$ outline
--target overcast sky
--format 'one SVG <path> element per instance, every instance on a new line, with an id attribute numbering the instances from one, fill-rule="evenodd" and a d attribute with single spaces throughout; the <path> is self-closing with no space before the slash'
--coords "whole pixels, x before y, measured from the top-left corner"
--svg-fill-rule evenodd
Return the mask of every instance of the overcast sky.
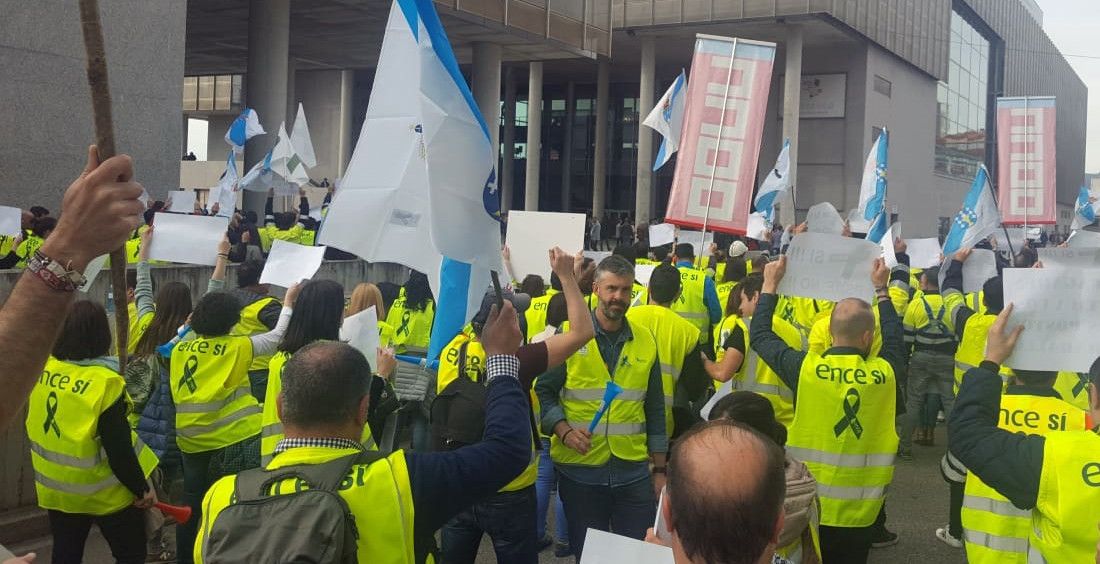
<path id="1" fill-rule="evenodd" d="M 1089 91 L 1088 126 L 1086 162 L 1086 172 L 1100 172 L 1100 44 L 1097 40 L 1097 33 L 1100 29 L 1100 15 L 1097 11 L 1097 0 L 1038 0 L 1044 12 L 1044 29 L 1084 82 Z"/>

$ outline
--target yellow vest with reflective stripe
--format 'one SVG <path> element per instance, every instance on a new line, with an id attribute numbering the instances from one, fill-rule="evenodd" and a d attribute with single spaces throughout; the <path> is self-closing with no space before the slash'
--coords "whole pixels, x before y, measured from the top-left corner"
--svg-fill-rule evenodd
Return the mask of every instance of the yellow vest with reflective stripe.
<path id="1" fill-rule="evenodd" d="M 434 301 L 428 300 L 423 310 L 414 310 L 406 309 L 406 302 L 405 291 L 402 287 L 399 295 L 387 313 L 386 321 L 395 328 L 393 343 L 397 353 L 425 353 L 428 347 L 434 316 Z"/>
<path id="2" fill-rule="evenodd" d="M 736 282 L 722 282 L 720 283 L 716 283 L 716 292 L 718 296 L 719 304 L 724 314 L 727 311 L 729 298 L 730 294 L 737 284 Z"/>
<path id="3" fill-rule="evenodd" d="M 480 342 L 464 333 L 459 333 L 441 352 L 437 378 L 437 394 L 442 393 L 447 386 L 458 378 L 460 369 L 466 377 L 475 382 L 484 382 L 486 375 L 486 355 L 483 347 Z M 525 470 L 516 478 L 499 490 L 503 492 L 516 491 L 531 486 L 535 483 L 538 472 L 538 452 L 532 439 L 530 462 Z M 468 343 L 465 353 L 465 366 L 460 367 L 461 351 L 464 343 Z"/>
<path id="4" fill-rule="evenodd" d="M 251 393 L 247 369 L 252 361 L 251 341 L 246 337 L 226 336 L 207 338 L 201 336 L 191 340 L 180 341 L 174 348 L 171 357 L 170 382 L 172 398 L 176 406 L 176 422 L 177 444 L 183 453 L 205 452 L 231 445 L 261 433 L 261 408 Z"/>
<path id="5" fill-rule="evenodd" d="M 280 350 L 271 357 L 262 415 L 261 446 L 261 463 L 266 466 L 272 460 L 277 445 L 284 437 L 283 425 L 279 416 L 277 406 L 277 399 L 281 391 L 281 376 L 283 367 L 291 355 Z M 369 425 L 364 425 L 363 431 L 360 441 L 367 450 L 377 450 L 377 446 L 373 439 Z"/>
<path id="6" fill-rule="evenodd" d="M 301 244 L 304 228 L 299 224 L 293 225 L 290 229 L 284 230 L 280 230 L 273 224 L 269 224 L 257 229 L 261 239 L 261 246 L 265 254 L 269 252 L 275 239 Z"/>
<path id="7" fill-rule="evenodd" d="M 414 507 L 405 454 L 401 449 L 368 465 L 354 465 L 338 489 L 338 494 L 347 504 L 359 532 L 357 539 L 357 558 L 359 562 L 375 564 L 411 564 L 415 561 L 414 542 Z M 194 548 L 194 562 L 201 564 L 207 535 L 222 510 L 231 505 L 234 498 L 235 476 L 227 476 L 217 481 L 206 494 L 202 504 L 203 514 Z M 278 454 L 266 468 L 274 469 L 303 464 L 320 464 L 356 453 L 354 449 L 339 449 L 320 447 L 297 447 Z M 272 494 L 293 493 L 300 486 L 293 477 L 273 485 Z"/>
<path id="8" fill-rule="evenodd" d="M 994 563 L 1009 563 L 1026 564 L 1029 532 L 1032 512 L 1016 508 L 1004 497 L 971 472 L 967 475 L 961 516 L 968 562 L 972 564 Z M 1028 395 L 1007 394 L 1002 396 L 998 428 L 1018 433 L 1046 436 L 1054 431 L 1085 430 L 1085 412 L 1057 398 Z"/>
<path id="9" fill-rule="evenodd" d="M 648 291 L 646 287 L 637 281 L 634 281 L 632 287 L 631 306 L 647 305 L 648 301 Z"/>
<path id="10" fill-rule="evenodd" d="M 831 314 L 820 318 L 814 323 L 809 334 L 808 347 L 808 351 L 820 355 L 833 346 L 831 331 Z M 881 324 L 879 320 L 878 307 L 872 307 L 873 314 L 875 318 L 875 330 L 869 356 L 874 357 L 879 356 L 882 347 Z"/>
<path id="11" fill-rule="evenodd" d="M 855 354 L 825 354 L 807 353 L 800 372 L 794 420 L 791 425 L 787 449 L 789 456 L 804 461 L 817 481 L 821 507 L 821 525 L 840 527 L 866 527 L 874 522 L 884 502 L 885 492 L 894 475 L 894 459 L 899 442 L 895 429 L 896 401 L 895 376 L 890 364 L 877 356 L 866 360 Z"/>
<path id="12" fill-rule="evenodd" d="M 640 326 L 648 330 L 655 339 L 662 378 L 662 384 L 665 401 L 665 419 L 667 436 L 671 437 L 673 433 L 673 424 L 672 409 L 676 384 L 680 376 L 686 356 L 698 345 L 699 340 L 697 328 L 666 307 L 657 305 L 645 305 L 630 308 L 627 312 L 627 319 L 631 321 L 635 327 Z"/>
<path id="13" fill-rule="evenodd" d="M 131 505 L 135 495 L 119 481 L 110 468 L 98 428 L 99 416 L 123 396 L 129 405 L 124 379 L 114 371 L 102 366 L 79 366 L 50 357 L 30 394 L 25 425 L 30 444 L 38 504 L 41 508 L 71 513 L 97 515 L 113 514 Z M 156 455 L 131 431 L 131 439 L 144 475 L 148 477 L 158 463 Z"/>
<path id="14" fill-rule="evenodd" d="M 243 307 L 240 313 L 240 320 L 230 332 L 231 335 L 246 336 L 253 336 L 265 333 L 271 330 L 259 318 L 260 312 L 272 302 L 279 303 L 276 298 L 268 296 L 257 300 Z M 253 358 L 248 370 L 266 370 L 272 355 L 264 355 Z"/>
<path id="15" fill-rule="evenodd" d="M 551 438 L 551 456 L 554 463 L 588 466 L 602 466 L 608 462 L 612 454 L 621 460 L 632 461 L 645 461 L 648 453 L 644 403 L 653 364 L 658 361 L 656 343 L 648 331 L 628 320 L 633 337 L 624 344 L 619 358 L 611 372 L 604 363 L 594 338 L 567 359 L 565 383 L 561 392 L 561 403 L 567 422 L 574 428 L 587 430 L 602 401 L 607 382 L 612 379 L 624 389 L 611 403 L 593 433 L 589 453 L 582 455 L 562 444 L 556 435 Z"/>
<path id="16" fill-rule="evenodd" d="M 977 366 L 984 360 L 987 338 L 990 327 L 996 319 L 996 315 L 975 313 L 966 320 L 961 338 L 959 342 L 955 355 L 954 382 L 954 390 L 957 395 L 964 374 L 969 369 Z M 1003 381 L 1007 382 L 1012 373 L 1009 368 L 1002 366 L 1000 372 Z"/>
<path id="17" fill-rule="evenodd" d="M 1100 436 L 1090 431 L 1050 433 L 1045 439 L 1043 462 L 1037 501 L 1031 524 L 1030 547 L 1035 557 L 1031 561 L 1043 561 L 1038 554 L 1048 563 L 1090 563 L 1094 561 L 1100 536 L 1097 526 L 1097 509 L 1100 505 Z"/>
<path id="18" fill-rule="evenodd" d="M 549 302 L 553 295 L 558 293 L 558 291 L 550 289 L 542 296 L 531 299 L 530 306 L 526 309 L 524 313 L 527 329 L 527 341 L 529 341 L 535 336 L 545 330 L 547 322 L 547 312 Z"/>
<path id="19" fill-rule="evenodd" d="M 380 347 L 385 348 L 393 347 L 393 341 L 395 333 L 395 328 L 384 320 L 379 320 L 378 323 L 380 342 Z"/>
<path id="20" fill-rule="evenodd" d="M 751 318 L 742 320 L 747 354 L 743 366 L 743 370 L 739 372 L 740 379 L 735 386 L 739 389 L 754 392 L 768 399 L 772 405 L 777 421 L 789 428 L 794 421 L 794 392 L 781 380 L 779 376 L 767 363 L 760 360 L 756 352 L 751 349 L 748 326 L 751 325 Z M 773 316 L 772 331 L 790 347 L 798 349 L 801 343 L 801 336 L 795 327 L 782 319 Z"/>
<path id="21" fill-rule="evenodd" d="M 1090 379 L 1088 373 L 1080 373 L 1065 371 L 1058 371 L 1053 387 L 1064 401 L 1077 408 L 1086 411 L 1089 409 L 1088 386 Z"/>
<path id="22" fill-rule="evenodd" d="M 833 302 L 808 298 L 788 296 L 780 296 L 776 308 L 777 315 L 795 327 L 803 336 L 804 350 L 808 344 L 813 326 L 822 318 L 828 319 L 835 305 Z"/>
<path id="23" fill-rule="evenodd" d="M 128 354 L 133 354 L 139 341 L 151 323 L 154 317 L 154 312 L 149 312 L 133 322 L 128 332 L 127 348 Z"/>
<path id="24" fill-rule="evenodd" d="M 679 298 L 671 304 L 671 309 L 689 322 L 699 330 L 699 344 L 705 343 L 709 338 L 709 313 L 704 298 L 706 274 L 702 271 L 687 267 L 677 267 L 681 276 L 681 293 Z"/>

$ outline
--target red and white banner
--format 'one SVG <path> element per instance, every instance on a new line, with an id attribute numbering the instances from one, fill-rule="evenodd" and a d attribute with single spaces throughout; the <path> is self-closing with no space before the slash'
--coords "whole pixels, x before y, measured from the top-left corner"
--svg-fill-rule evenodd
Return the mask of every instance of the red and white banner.
<path id="1" fill-rule="evenodd" d="M 999 206 L 1004 224 L 1019 225 L 1054 224 L 1056 220 L 1056 109 L 1054 97 L 1014 97 L 997 99 L 997 122 Z"/>
<path id="2" fill-rule="evenodd" d="M 686 101 L 687 105 L 677 161 L 665 221 L 679 226 L 745 235 L 755 181 L 756 170 L 776 48 L 775 44 L 699 34 L 697 38 Z"/>

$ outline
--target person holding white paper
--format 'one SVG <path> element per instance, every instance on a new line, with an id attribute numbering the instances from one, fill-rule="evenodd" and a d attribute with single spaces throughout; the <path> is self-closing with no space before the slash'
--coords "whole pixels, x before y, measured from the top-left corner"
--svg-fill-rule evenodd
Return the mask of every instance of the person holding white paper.
<path id="1" fill-rule="evenodd" d="M 384 299 L 378 286 L 370 283 L 360 283 L 353 290 L 344 314 L 345 319 L 366 310 L 371 307 L 375 308 L 379 332 L 379 343 L 382 348 L 391 348 L 394 335 L 394 327 L 385 321 L 386 317 L 386 308 Z"/>

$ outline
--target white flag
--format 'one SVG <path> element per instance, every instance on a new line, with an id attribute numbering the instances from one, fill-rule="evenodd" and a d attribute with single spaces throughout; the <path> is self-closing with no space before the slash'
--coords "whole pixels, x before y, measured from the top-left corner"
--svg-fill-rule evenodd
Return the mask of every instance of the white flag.
<path id="1" fill-rule="evenodd" d="M 316 166 L 316 158 L 314 148 L 312 143 L 304 110 L 303 105 L 299 102 L 297 113 L 290 137 L 291 143 L 302 162 L 308 168 L 312 168 Z"/>
<path id="2" fill-rule="evenodd" d="M 790 161 L 789 157 L 790 143 L 786 140 L 773 169 L 761 184 L 754 202 L 755 211 L 762 213 L 769 222 L 773 221 L 774 211 L 775 206 L 781 196 L 789 189 L 790 183 L 789 175 L 790 167 Z"/>
<path id="3" fill-rule="evenodd" d="M 657 103 L 651 112 L 644 121 L 643 125 L 650 127 L 662 135 L 663 139 L 653 166 L 654 172 L 665 164 L 678 149 L 682 128 L 686 104 L 686 90 L 687 82 L 686 73 L 682 70 L 677 78 Z"/>

